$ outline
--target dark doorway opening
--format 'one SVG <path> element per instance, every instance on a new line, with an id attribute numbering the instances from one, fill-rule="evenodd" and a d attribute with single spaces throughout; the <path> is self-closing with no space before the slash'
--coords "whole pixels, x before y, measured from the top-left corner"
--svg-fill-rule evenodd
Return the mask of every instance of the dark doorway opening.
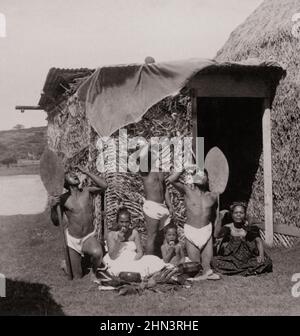
<path id="1" fill-rule="evenodd" d="M 235 201 L 244 201 L 248 202 L 251 195 L 252 187 L 257 170 L 259 166 L 259 161 L 262 151 L 262 117 L 263 99 L 259 98 L 201 98 L 197 98 L 197 107 L 198 137 L 204 137 L 204 146 L 205 156 L 212 147 L 217 146 L 224 154 L 228 161 L 229 169 L 229 180 L 225 191 L 220 198 L 220 209 L 228 209 L 230 204 Z"/>

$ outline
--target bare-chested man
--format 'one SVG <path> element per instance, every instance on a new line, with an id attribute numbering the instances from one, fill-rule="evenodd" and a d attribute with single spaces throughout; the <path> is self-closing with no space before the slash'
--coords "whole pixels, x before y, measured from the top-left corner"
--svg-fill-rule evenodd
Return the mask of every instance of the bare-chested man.
<path id="1" fill-rule="evenodd" d="M 155 163 L 158 155 L 152 154 L 152 156 L 148 145 L 143 149 L 144 155 L 148 155 L 148 172 L 139 171 L 142 177 L 145 195 L 143 210 L 145 218 L 145 224 L 147 232 L 146 254 L 153 254 L 161 257 L 161 251 L 160 247 L 164 238 L 162 229 L 169 223 L 173 212 L 170 196 L 166 183 L 166 178 L 165 173 L 162 172 L 152 171 L 152 167 Z M 141 153 L 141 158 L 144 156 Z"/>
<path id="2" fill-rule="evenodd" d="M 61 196 L 52 197 L 50 201 L 52 222 L 58 226 L 58 221 L 56 207 L 60 204 L 62 212 L 68 218 L 68 225 L 66 231 L 66 236 L 71 262 L 71 266 L 74 278 L 81 278 L 83 275 L 81 264 L 81 258 L 86 254 L 91 257 L 94 274 L 102 280 L 110 280 L 105 271 L 102 262 L 103 254 L 103 250 L 101 245 L 96 238 L 93 222 L 93 209 L 92 194 L 98 192 L 104 191 L 107 187 L 106 181 L 102 178 L 92 174 L 78 166 L 78 170 L 90 177 L 96 186 L 86 187 L 79 189 L 80 181 L 77 175 L 73 172 L 69 172 L 65 174 L 65 187 L 69 191 Z"/>
<path id="3" fill-rule="evenodd" d="M 208 176 L 206 171 L 197 170 L 194 166 L 187 178 L 186 183 L 182 183 L 178 180 L 183 172 L 174 173 L 169 178 L 169 182 L 173 184 L 176 188 L 184 194 L 185 204 L 186 208 L 187 222 L 184 226 L 184 232 L 186 240 L 186 247 L 188 255 L 191 261 L 202 262 L 203 271 L 202 275 L 197 276 L 192 280 L 207 280 L 205 279 L 217 280 L 221 277 L 213 272 L 210 265 L 213 255 L 213 249 L 212 236 L 213 224 L 216 219 L 218 200 L 218 194 L 209 191 L 208 184 Z"/>

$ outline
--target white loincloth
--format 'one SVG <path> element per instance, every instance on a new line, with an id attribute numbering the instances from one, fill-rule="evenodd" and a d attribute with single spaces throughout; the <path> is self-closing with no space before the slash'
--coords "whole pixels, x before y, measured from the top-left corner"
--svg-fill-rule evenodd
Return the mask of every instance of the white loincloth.
<path id="1" fill-rule="evenodd" d="M 116 259 L 111 259 L 108 253 L 103 257 L 103 260 L 108 267 L 108 271 L 113 275 L 118 276 L 120 272 L 133 272 L 140 273 L 142 278 L 143 278 L 163 269 L 166 265 L 163 260 L 153 255 L 145 255 L 138 260 L 134 259 L 136 255 L 136 244 L 132 241 L 127 242 L 121 242 L 119 252 Z"/>
<path id="2" fill-rule="evenodd" d="M 201 228 L 196 228 L 188 224 L 184 224 L 184 232 L 185 238 L 201 250 L 206 244 L 208 242 L 212 235 L 212 225 L 210 222 L 209 224 Z"/>
<path id="3" fill-rule="evenodd" d="M 143 212 L 149 217 L 153 219 L 160 220 L 160 229 L 161 229 L 170 223 L 170 219 L 171 220 L 169 211 L 166 205 L 164 204 L 158 203 L 154 201 L 144 199 Z"/>
<path id="4" fill-rule="evenodd" d="M 67 243 L 68 246 L 77 252 L 82 256 L 84 256 L 84 253 L 82 252 L 82 248 L 85 241 L 89 238 L 95 235 L 96 231 L 95 230 L 84 237 L 82 238 L 75 238 L 69 234 L 69 232 L 67 228 L 65 231 Z"/>

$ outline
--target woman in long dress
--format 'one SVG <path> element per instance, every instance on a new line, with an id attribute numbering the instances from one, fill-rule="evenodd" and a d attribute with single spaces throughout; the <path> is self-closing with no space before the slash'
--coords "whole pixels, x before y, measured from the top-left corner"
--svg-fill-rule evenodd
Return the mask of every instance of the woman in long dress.
<path id="1" fill-rule="evenodd" d="M 118 212 L 117 217 L 117 227 L 115 231 L 111 231 L 108 233 L 107 242 L 108 251 L 103 260 L 107 264 L 109 272 L 117 277 L 120 272 L 133 272 L 140 273 L 142 278 L 143 278 L 163 269 L 166 265 L 163 260 L 153 255 L 143 255 L 143 251 L 139 234 L 137 230 L 130 228 L 131 220 L 129 211 L 125 208 L 121 208 Z"/>
<path id="2" fill-rule="evenodd" d="M 256 275 L 268 272 L 272 272 L 272 261 L 269 256 L 265 253 L 262 240 L 259 233 L 259 228 L 254 225 L 249 225 L 246 219 L 246 206 L 242 203 L 235 203 L 231 208 L 233 222 L 222 227 L 219 233 L 216 232 L 216 235 L 223 238 L 217 256 L 213 258 L 212 263 L 213 268 L 219 273 L 227 275 L 241 275 L 245 276 Z"/>

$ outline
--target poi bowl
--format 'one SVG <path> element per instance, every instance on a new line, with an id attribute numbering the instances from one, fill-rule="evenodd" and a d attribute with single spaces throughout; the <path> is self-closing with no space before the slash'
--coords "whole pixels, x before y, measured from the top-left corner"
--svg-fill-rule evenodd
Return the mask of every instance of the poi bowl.
<path id="1" fill-rule="evenodd" d="M 141 274 L 136 272 L 120 272 L 119 274 L 119 278 L 122 280 L 130 282 L 140 282 L 142 281 L 141 276 Z"/>
<path id="2" fill-rule="evenodd" d="M 178 269 L 181 273 L 189 275 L 191 277 L 192 277 L 199 273 L 199 272 L 202 268 L 201 264 L 198 262 L 186 262 L 179 265 L 178 264 Z"/>

